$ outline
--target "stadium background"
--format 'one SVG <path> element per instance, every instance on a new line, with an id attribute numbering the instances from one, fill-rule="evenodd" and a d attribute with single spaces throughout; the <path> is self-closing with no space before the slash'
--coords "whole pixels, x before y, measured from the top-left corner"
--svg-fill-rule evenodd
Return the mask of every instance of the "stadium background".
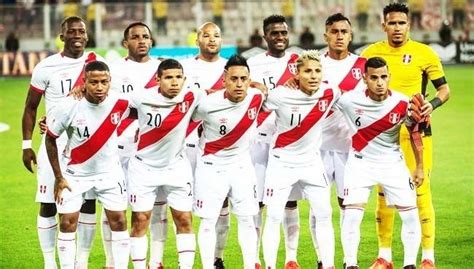
<path id="1" fill-rule="evenodd" d="M 21 117 L 29 81 L 28 75 L 39 60 L 57 51 L 56 38 L 60 21 L 66 15 L 79 15 L 87 19 L 95 41 L 94 49 L 107 58 L 124 56 L 126 52 L 120 45 L 123 30 L 128 23 L 138 20 L 146 22 L 152 28 L 155 44 L 151 53 L 155 57 L 185 57 L 197 54 L 197 48 L 188 45 L 195 37 L 193 30 L 205 21 L 215 21 L 223 26 L 224 56 L 237 52 L 249 57 L 265 48 L 253 48 L 249 46 L 249 36 L 257 29 L 262 34 L 261 26 L 263 18 L 274 13 L 282 14 L 291 19 L 290 45 L 292 50 L 300 50 L 299 37 L 305 26 L 309 27 L 316 39 L 313 48 L 324 48 L 322 36 L 325 17 L 336 12 L 342 12 L 351 19 L 354 31 L 354 41 L 350 49 L 357 51 L 367 43 L 386 38 L 380 27 L 380 13 L 387 1 L 344 0 L 238 1 L 168 1 L 166 14 L 167 20 L 166 34 L 161 28 L 158 32 L 157 16 L 164 16 L 156 8 L 163 10 L 163 1 L 134 2 L 114 1 L 60 1 L 36 1 L 50 4 L 32 4 L 28 1 L 2 1 L 0 5 L 0 102 L 0 268 L 42 268 L 42 259 L 36 233 L 36 223 L 37 205 L 33 202 L 36 185 L 35 175 L 29 174 L 21 163 Z M 474 30 L 474 1 L 438 0 L 406 1 L 410 4 L 422 3 L 422 14 L 421 27 L 413 27 L 411 37 L 428 43 L 439 43 L 438 31 L 446 19 L 449 23 L 455 47 L 455 59 L 445 66 L 446 75 L 452 92 L 451 100 L 433 115 L 434 149 L 434 167 L 432 184 L 437 220 L 437 234 L 436 255 L 438 268 L 474 268 L 472 257 L 474 246 L 473 162 L 474 147 L 473 126 L 473 107 L 474 45 L 469 38 Z M 362 238 L 359 256 L 361 268 L 368 266 L 377 253 L 374 219 L 374 200 L 372 196 L 362 226 Z M 306 202 L 301 202 L 301 232 L 298 259 L 303 268 L 313 268 L 315 259 L 307 223 L 308 207 Z M 236 236 L 236 223 L 233 219 L 225 260 L 229 268 L 239 268 L 241 258 Z M 90 260 L 90 268 L 101 268 L 104 257 L 98 231 Z M 165 257 L 167 268 L 177 268 L 174 237 L 171 227 Z M 5 52 L 3 45 L 8 33 L 14 31 L 19 38 L 20 50 L 16 52 Z M 402 251 L 399 236 L 399 220 L 397 219 L 394 241 L 394 260 L 397 267 L 401 267 Z M 459 1 L 464 5 L 464 21 L 462 26 L 454 25 L 453 16 L 454 8 Z M 360 8 L 366 6 L 368 17 L 366 30 L 362 30 L 357 20 Z M 338 210 L 334 200 L 333 206 L 334 226 L 339 240 Z M 336 266 L 340 267 L 342 263 L 342 247 L 336 244 Z M 40 137 L 36 132 L 33 143 L 36 150 L 39 145 Z M 284 247 L 280 245 L 280 261 L 284 256 Z M 429 94 L 435 95 L 432 87 Z M 197 254 L 196 265 L 200 262 Z M 195 228 L 199 224 L 195 218 Z"/>

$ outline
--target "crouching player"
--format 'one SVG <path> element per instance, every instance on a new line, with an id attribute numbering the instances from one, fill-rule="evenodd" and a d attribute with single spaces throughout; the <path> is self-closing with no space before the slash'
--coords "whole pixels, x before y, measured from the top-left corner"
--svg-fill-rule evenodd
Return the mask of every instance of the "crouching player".
<path id="1" fill-rule="evenodd" d="M 60 230 L 57 240 L 58 251 L 61 268 L 74 268 L 76 247 L 75 238 L 80 208 L 84 201 L 86 191 L 93 191 L 105 209 L 112 233 L 112 250 L 115 264 L 115 268 L 127 269 L 130 247 L 125 212 L 127 205 L 123 174 L 118 155 L 116 130 L 122 119 L 129 115 L 128 101 L 112 96 L 108 96 L 110 85 L 110 74 L 108 66 L 104 62 L 94 61 L 85 66 L 85 97 L 78 101 L 69 96 L 62 105 L 58 106 L 53 114 L 53 120 L 46 137 L 46 149 L 55 177 L 54 194 L 60 220 Z M 61 160 L 68 164 L 62 172 L 60 168 L 56 140 L 65 131 L 68 136 L 67 145 Z"/>
<path id="2" fill-rule="evenodd" d="M 378 56 L 367 60 L 365 67 L 364 81 L 367 85 L 367 91 L 352 91 L 345 94 L 337 102 L 336 107 L 340 108 L 354 133 L 345 172 L 344 183 L 344 203 L 346 207 L 342 227 L 342 241 L 346 268 L 357 269 L 357 255 L 360 238 L 360 225 L 363 217 L 365 204 L 373 187 L 377 184 L 382 185 L 388 203 L 398 209 L 402 222 L 401 237 L 404 248 L 404 268 L 415 268 L 417 254 L 421 239 L 421 227 L 419 222 L 415 188 L 421 185 L 423 178 L 422 152 L 421 137 L 417 139 L 416 126 L 416 121 L 409 117 L 409 99 L 403 95 L 388 89 L 388 85 L 390 77 L 386 61 Z M 408 171 L 399 144 L 400 129 L 404 121 L 411 132 L 411 142 L 417 165 L 413 175 Z"/>

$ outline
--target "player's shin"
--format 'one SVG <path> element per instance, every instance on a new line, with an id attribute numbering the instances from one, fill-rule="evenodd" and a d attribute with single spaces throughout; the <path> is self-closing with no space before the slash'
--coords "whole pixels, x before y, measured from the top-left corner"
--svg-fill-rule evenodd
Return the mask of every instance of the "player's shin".
<path id="1" fill-rule="evenodd" d="M 256 258 L 256 252 L 257 236 L 255 228 L 255 224 L 252 216 L 237 216 L 238 224 L 238 238 L 241 249 L 244 262 L 244 268 L 248 269 L 255 268 Z"/>
<path id="2" fill-rule="evenodd" d="M 67 269 L 74 269 L 75 257 L 76 247 L 76 243 L 75 239 L 76 233 L 74 232 L 59 232 L 57 240 L 58 256 L 59 256 L 60 268 Z"/>
<path id="3" fill-rule="evenodd" d="M 315 253 L 318 259 L 319 261 L 320 259 L 319 246 L 317 240 L 315 231 L 316 227 L 316 219 L 313 213 L 312 214 L 312 210 L 310 210 L 309 215 L 309 223 L 310 231 L 314 249 L 315 249 Z"/>
<path id="4" fill-rule="evenodd" d="M 123 231 L 112 231 L 112 250 L 114 258 L 115 269 L 124 269 L 128 268 L 128 265 L 130 253 L 130 239 L 129 234 L 127 230 Z"/>
<path id="5" fill-rule="evenodd" d="M 384 196 L 383 191 L 380 186 L 377 186 L 377 192 L 376 219 L 376 228 L 378 240 L 379 248 L 379 252 L 378 256 L 384 259 L 390 263 L 392 259 L 391 250 L 392 239 L 393 233 L 394 217 L 394 213 L 393 209 L 388 207 Z"/>
<path id="6" fill-rule="evenodd" d="M 37 223 L 38 235 L 41 249 L 43 254 L 44 262 L 44 269 L 56 269 L 55 253 L 55 249 L 57 226 L 57 221 L 55 216 L 51 217 L 47 217 L 37 216 Z"/>
<path id="7" fill-rule="evenodd" d="M 146 261 L 148 246 L 148 239 L 146 235 L 139 237 L 130 237 L 130 254 L 132 261 L 134 269 L 145 269 L 146 267 Z"/>
<path id="8" fill-rule="evenodd" d="M 297 207 L 293 208 L 286 208 L 284 212 L 283 223 L 283 228 L 285 239 L 286 259 L 285 263 L 289 261 L 297 261 L 297 252 L 299 236 L 300 227 L 299 218 L 299 211 Z"/>
<path id="9" fill-rule="evenodd" d="M 277 254 L 280 241 L 280 225 L 283 217 L 284 205 L 279 205 L 271 204 L 267 206 L 267 214 L 264 227 L 262 239 L 263 245 L 263 251 L 265 264 L 266 268 L 270 268 L 272 269 L 276 268 Z"/>
<path id="10" fill-rule="evenodd" d="M 363 216 L 364 212 L 363 208 L 346 207 L 345 212 L 342 228 L 342 243 L 344 255 L 344 263 L 346 263 L 346 266 L 357 266 L 357 257 L 358 249 L 360 241 L 360 226 Z"/>
<path id="11" fill-rule="evenodd" d="M 114 263 L 112 249 L 111 242 L 112 242 L 110 226 L 105 213 L 105 209 L 102 209 L 101 218 L 101 225 L 102 241 L 104 249 L 106 261 L 106 267 L 114 267 Z"/>
<path id="12" fill-rule="evenodd" d="M 435 233 L 435 214 L 433 206 L 431 193 L 429 185 L 429 181 L 425 174 L 425 179 L 421 187 L 417 188 L 417 203 L 419 214 L 419 218 L 421 223 L 422 237 L 422 241 L 421 241 L 423 253 L 422 260 L 426 259 L 430 260 L 434 263 L 434 255 Z"/>
<path id="13" fill-rule="evenodd" d="M 77 241 L 76 264 L 76 268 L 84 269 L 88 267 L 88 262 L 89 256 L 95 236 L 96 230 L 96 217 L 95 213 L 93 214 L 84 213 L 80 213 L 78 222 L 77 233 L 78 241 Z"/>
<path id="14" fill-rule="evenodd" d="M 325 242 L 319 246 L 319 257 L 324 267 L 330 267 L 334 266 L 335 241 L 334 236 L 334 231 L 332 223 L 332 212 L 331 205 L 328 199 L 326 205 L 321 201 L 312 204 L 312 210 L 315 217 L 316 222 L 315 233 L 317 242 Z"/>
<path id="15" fill-rule="evenodd" d="M 216 237 L 215 226 L 218 219 L 212 218 L 201 218 L 200 227 L 199 225 L 198 241 L 203 269 L 212 269 L 214 266 L 214 252 L 216 241 Z"/>
<path id="16" fill-rule="evenodd" d="M 406 209 L 399 209 L 399 214 L 402 221 L 401 236 L 402 241 L 404 248 L 404 266 L 409 265 L 415 265 L 419 247 L 421 240 L 421 228 L 418 215 L 418 208 L 408 208 Z"/>
<path id="17" fill-rule="evenodd" d="M 156 203 L 155 201 L 155 206 L 153 207 L 150 226 L 150 262 L 149 264 L 151 268 L 157 268 L 163 261 L 163 256 L 165 244 L 167 236 L 168 227 L 167 216 L 167 203 Z"/>
<path id="18" fill-rule="evenodd" d="M 195 253 L 196 244 L 195 237 L 194 233 L 184 233 L 180 234 L 176 234 L 176 240 L 177 248 L 179 259 L 179 263 L 180 269 L 189 269 L 193 268 Z"/>
<path id="19" fill-rule="evenodd" d="M 216 241 L 215 254 L 215 258 L 223 258 L 223 253 L 227 240 L 228 231 L 230 226 L 230 220 L 229 207 L 228 206 L 222 208 L 216 224 Z"/>
<path id="20" fill-rule="evenodd" d="M 256 252 L 256 262 L 259 264 L 261 264 L 260 259 L 260 249 L 261 241 L 263 218 L 263 205 L 259 207 L 259 212 L 254 217 L 253 216 L 255 225 L 257 237 Z"/>

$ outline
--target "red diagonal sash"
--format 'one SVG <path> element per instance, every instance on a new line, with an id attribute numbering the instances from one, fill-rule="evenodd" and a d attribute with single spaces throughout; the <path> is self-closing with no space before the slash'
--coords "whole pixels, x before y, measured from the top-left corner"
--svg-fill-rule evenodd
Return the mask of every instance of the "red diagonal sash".
<path id="1" fill-rule="evenodd" d="M 85 69 L 84 68 L 87 64 L 93 61 L 96 61 L 96 54 L 92 52 L 90 53 L 89 53 L 87 58 L 85 61 L 84 66 L 81 71 L 72 88 L 73 89 L 77 87 L 82 87 L 84 84 Z"/>
<path id="2" fill-rule="evenodd" d="M 132 118 L 126 117 L 128 118 L 123 119 L 119 125 L 117 129 L 117 135 L 120 136 L 128 127 L 128 126 L 132 124 L 135 120 L 136 119 Z"/>
<path id="3" fill-rule="evenodd" d="M 216 89 L 216 90 L 224 88 L 223 80 L 224 76 L 224 71 L 215 83 L 212 87 L 211 85 L 211 89 Z"/>
<path id="4" fill-rule="evenodd" d="M 188 92 L 185 96 L 183 102 L 176 104 L 173 110 L 169 114 L 163 121 L 160 127 L 153 129 L 141 135 L 139 141 L 137 149 L 140 150 L 153 144 L 158 142 L 176 127 L 181 121 L 185 116 L 194 101 L 194 95 L 192 92 Z M 183 105 L 188 106 L 184 112 L 179 108 Z"/>
<path id="5" fill-rule="evenodd" d="M 156 79 L 156 77 L 157 73 L 155 72 L 149 81 L 144 87 L 146 89 L 148 89 L 154 87 L 158 85 Z"/>
<path id="6" fill-rule="evenodd" d="M 287 63 L 286 68 L 284 72 L 278 81 L 276 85 L 277 86 L 284 85 L 288 79 L 289 79 L 295 75 L 290 71 L 290 64 L 294 64 L 295 63 L 299 56 L 296 54 L 292 54 L 289 59 Z M 257 119 L 257 127 L 260 126 L 271 113 L 271 111 L 262 111 L 264 110 L 260 111 L 259 112 Z"/>
<path id="7" fill-rule="evenodd" d="M 354 63 L 354 64 L 350 69 L 349 71 L 340 83 L 339 88 L 343 91 L 349 91 L 354 89 L 362 78 L 362 76 L 366 60 L 365 58 L 359 57 Z M 357 70 L 358 68 L 360 73 L 355 75 L 359 77 L 358 78 L 354 77 L 353 70 Z"/>
<path id="8" fill-rule="evenodd" d="M 390 115 L 393 113 L 397 113 L 400 115 L 400 119 L 404 117 L 407 109 L 407 103 L 401 100 L 395 107 L 382 118 L 368 126 L 365 127 L 358 130 L 356 134 L 353 135 L 352 140 L 352 145 L 353 149 L 360 152 L 362 150 L 367 146 L 370 141 L 382 133 L 390 129 L 399 122 L 393 123 L 390 120 Z"/>
<path id="9" fill-rule="evenodd" d="M 115 113 L 119 113 L 119 120 L 128 107 L 128 100 L 119 99 L 111 110 L 111 111 L 96 131 L 85 142 L 71 150 L 71 159 L 69 164 L 78 164 L 82 163 L 86 161 L 96 154 L 106 143 L 115 131 L 117 127 L 119 122 L 114 123 L 113 120 Z"/>
<path id="10" fill-rule="evenodd" d="M 329 106 L 332 101 L 334 97 L 334 92 L 330 89 L 326 89 L 323 95 L 314 106 L 311 110 L 301 122 L 300 125 L 279 135 L 276 140 L 274 148 L 281 148 L 291 144 L 297 141 L 305 135 L 322 117 L 327 110 L 331 108 Z M 327 102 L 324 109 L 321 109 L 321 104 L 324 100 Z"/>
<path id="11" fill-rule="evenodd" d="M 252 98 L 252 99 L 248 108 L 245 112 L 242 118 L 236 126 L 232 130 L 222 137 L 220 139 L 206 143 L 204 148 L 204 152 L 203 156 L 210 154 L 213 154 L 221 150 L 229 147 L 235 143 L 251 126 L 255 120 L 250 118 L 249 113 L 250 110 L 255 108 L 258 112 L 262 104 L 262 97 L 259 93 Z"/>

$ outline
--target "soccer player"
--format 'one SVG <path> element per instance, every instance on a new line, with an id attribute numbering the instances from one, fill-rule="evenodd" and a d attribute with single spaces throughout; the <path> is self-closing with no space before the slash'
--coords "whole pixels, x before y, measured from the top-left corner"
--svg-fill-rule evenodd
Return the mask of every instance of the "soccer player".
<path id="1" fill-rule="evenodd" d="M 339 12 L 330 16 L 326 20 L 324 38 L 328 46 L 328 51 L 321 56 L 322 76 L 322 80 L 326 82 L 330 85 L 338 88 L 344 93 L 353 90 L 361 90 L 366 88 L 362 78 L 362 74 L 364 69 L 365 59 L 349 52 L 349 45 L 352 40 L 352 29 L 350 20 Z M 321 154 L 327 176 L 332 181 L 336 183 L 337 196 L 340 209 L 340 223 L 342 223 L 344 213 L 343 198 L 343 188 L 344 170 L 350 145 L 350 141 L 351 137 L 349 128 L 343 117 L 342 113 L 337 110 L 332 110 L 323 122 Z M 310 224 L 312 237 L 316 252 L 318 252 L 318 248 L 314 232 L 315 220 L 314 215 L 310 213 Z"/>
<path id="2" fill-rule="evenodd" d="M 185 78 L 181 64 L 174 59 L 166 59 L 159 65 L 157 73 L 158 86 L 150 90 L 143 90 L 134 93 L 131 98 L 131 107 L 136 108 L 138 112 L 139 130 L 139 139 L 135 156 L 130 159 L 127 179 L 128 183 L 129 202 L 132 209 L 131 254 L 134 268 L 146 268 L 147 248 L 148 244 L 146 234 L 157 193 L 159 189 L 163 192 L 170 206 L 172 215 L 176 226 L 176 241 L 180 268 L 192 268 L 194 263 L 195 245 L 195 237 L 193 232 L 191 211 L 193 203 L 192 192 L 192 186 L 193 178 L 191 166 L 184 152 L 185 138 L 188 125 L 195 107 L 206 95 L 204 91 L 186 89 L 182 90 Z"/>
<path id="3" fill-rule="evenodd" d="M 54 190 L 54 197 L 59 214 L 60 228 L 57 239 L 58 251 L 61 268 L 75 268 L 75 238 L 76 230 L 79 219 L 79 210 L 85 199 L 86 192 L 92 192 L 104 206 L 112 233 L 112 249 L 115 267 L 121 269 L 128 268 L 128 262 L 130 251 L 130 240 L 127 228 L 126 213 L 127 205 L 124 178 L 118 155 L 116 130 L 122 118 L 126 117 L 129 112 L 128 101 L 108 94 L 110 87 L 110 73 L 107 65 L 102 62 L 94 61 L 87 64 L 84 69 L 85 75 L 85 96 L 80 100 L 76 100 L 72 97 L 67 98 L 51 112 L 51 119 L 45 141 L 48 157 L 55 177 Z M 56 140 L 63 133 L 67 134 L 67 144 L 60 161 Z M 63 169 L 59 166 L 61 162 L 67 163 Z"/>
<path id="4" fill-rule="evenodd" d="M 123 45 L 128 51 L 128 55 L 124 58 L 118 60 L 110 65 L 112 80 L 111 90 L 129 96 L 134 92 L 146 89 L 152 89 L 156 85 L 156 73 L 160 61 L 156 59 L 151 58 L 149 53 L 152 46 L 152 35 L 148 26 L 142 22 L 133 22 L 126 27 L 123 34 Z M 161 193 L 157 197 L 157 201 L 152 211 L 150 230 L 151 237 L 150 246 L 150 267 L 155 268 L 162 266 L 162 262 L 165 242 L 167 235 L 167 211 L 166 200 Z M 134 155 L 137 144 L 135 142 L 135 137 L 138 127 L 138 121 L 129 118 L 122 121 L 118 128 L 119 144 L 119 153 L 122 165 L 125 175 L 127 175 L 128 161 Z M 106 267 L 113 267 L 113 259 L 111 251 L 110 238 L 111 232 L 103 211 L 102 214 L 102 235 L 106 257 Z"/>
<path id="5" fill-rule="evenodd" d="M 276 87 L 283 84 L 294 75 L 296 69 L 295 64 L 298 55 L 293 53 L 288 53 L 284 51 L 288 48 L 289 40 L 289 29 L 285 17 L 278 15 L 273 15 L 264 19 L 263 26 L 264 38 L 268 47 L 267 51 L 250 58 L 248 62 L 251 72 L 251 77 L 252 81 L 263 83 L 270 91 Z M 269 146 L 275 127 L 275 117 L 274 113 L 266 112 L 258 114 L 257 124 L 258 128 L 252 143 L 251 148 L 252 161 L 257 175 L 257 194 L 259 202 L 263 201 L 263 191 L 266 167 L 267 167 Z M 287 268 L 300 267 L 297 263 L 297 251 L 299 236 L 299 214 L 296 200 L 302 198 L 299 192 L 295 190 L 286 206 L 283 222 L 286 252 L 286 260 Z M 260 236 L 262 223 L 263 203 L 260 203 L 260 210 L 255 221 L 258 235 Z"/>
<path id="6" fill-rule="evenodd" d="M 23 144 L 23 162 L 28 171 L 33 172 L 32 164 L 37 164 L 36 156 L 31 146 L 32 135 L 35 123 L 37 110 L 43 95 L 45 95 L 46 114 L 49 117 L 52 110 L 68 95 L 71 90 L 75 90 L 83 86 L 83 70 L 85 63 L 101 58 L 92 52 L 83 52 L 88 40 L 86 25 L 81 18 L 73 16 L 65 19 L 61 24 L 60 38 L 64 43 L 64 50 L 43 60 L 34 68 L 24 110 L 22 122 Z M 47 156 L 43 138 L 38 154 L 38 187 L 35 201 L 40 203 L 39 215 L 37 219 L 38 236 L 44 260 L 44 268 L 56 268 L 55 255 L 55 245 L 57 229 L 57 222 L 55 217 L 57 210 L 54 201 L 54 177 Z M 78 251 L 77 255 L 78 267 L 86 267 L 95 232 L 95 200 L 88 198 L 82 208 L 79 218 L 78 237 Z M 63 135 L 57 140 L 58 148 L 61 152 L 66 145 L 67 136 Z"/>
<path id="7" fill-rule="evenodd" d="M 193 116 L 193 120 L 202 121 L 203 131 L 199 141 L 199 156 L 197 160 L 195 175 L 195 194 L 193 207 L 195 214 L 201 218 L 198 236 L 198 241 L 201 255 L 202 265 L 204 269 L 214 268 L 214 253 L 216 241 L 216 224 L 224 199 L 229 196 L 232 207 L 232 211 L 237 216 L 238 224 L 238 239 L 242 251 L 244 268 L 255 268 L 256 264 L 257 236 L 253 218 L 258 213 L 258 203 L 256 197 L 256 179 L 249 152 L 250 140 L 256 125 L 257 114 L 264 100 L 264 96 L 259 90 L 249 87 L 250 82 L 249 69 L 245 59 L 237 55 L 231 57 L 226 64 L 225 69 L 224 82 L 225 90 L 217 91 L 209 95 L 198 107 Z"/>
<path id="8" fill-rule="evenodd" d="M 409 35 L 410 25 L 407 6 L 399 3 L 390 3 L 383 9 L 383 21 L 382 26 L 387 35 L 387 40 L 377 42 L 369 46 L 362 52 L 362 56 L 367 58 L 377 56 L 381 57 L 386 60 L 392 76 L 389 87 L 409 97 L 416 93 L 420 93 L 427 97 L 426 88 L 429 79 L 436 89 L 436 96 L 429 101 L 425 99 L 425 104 L 422 108 L 424 115 L 429 115 L 449 99 L 449 87 L 439 58 L 433 50 L 428 46 L 410 39 Z M 423 133 L 424 155 L 424 178 L 423 185 L 417 189 L 417 202 L 422 228 L 422 262 L 421 266 L 423 269 L 434 268 L 435 218 L 430 189 L 430 177 L 432 169 L 432 147 L 431 128 L 425 126 Z M 379 244 L 379 257 L 374 263 L 374 268 L 386 268 L 391 262 L 391 246 L 394 216 L 392 209 L 387 208 L 383 192 L 379 189 L 376 214 L 376 221 Z M 400 138 L 401 147 L 407 164 L 411 172 L 415 169 L 414 157 L 410 149 L 409 136 L 406 128 L 402 127 Z"/>
<path id="9" fill-rule="evenodd" d="M 330 200 L 330 183 L 326 176 L 320 153 L 321 136 L 323 119 L 328 115 L 333 104 L 340 97 L 340 90 L 328 87 L 330 86 L 322 82 L 322 71 L 319 53 L 313 49 L 302 53 L 297 60 L 296 65 L 297 70 L 295 78 L 298 82 L 298 90 L 294 90 L 284 86 L 279 86 L 269 92 L 268 97 L 264 105 L 264 110 L 273 110 L 276 115 L 276 132 L 272 139 L 265 181 L 265 192 L 264 202 L 267 206 L 267 214 L 262 239 L 265 264 L 266 268 L 275 269 L 280 236 L 280 224 L 284 216 L 285 204 L 293 188 L 298 185 L 304 192 L 305 196 L 310 202 L 316 221 L 316 240 L 321 243 L 319 249 L 323 268 L 334 268 L 334 232 L 332 224 L 332 210 Z"/>
<path id="10" fill-rule="evenodd" d="M 409 99 L 402 94 L 388 89 L 390 77 L 387 63 L 380 57 L 368 58 L 365 67 L 364 80 L 367 86 L 366 91 L 351 91 L 345 94 L 338 100 L 336 107 L 340 108 L 353 132 L 351 149 L 349 153 L 344 180 L 344 199 L 345 211 L 342 227 L 342 240 L 345 265 L 347 269 L 357 269 L 357 253 L 360 240 L 360 227 L 368 197 L 374 185 L 378 184 L 382 185 L 389 205 L 396 207 L 402 220 L 401 237 L 404 248 L 404 269 L 415 269 L 417 254 L 421 239 L 421 230 L 416 203 L 416 195 L 415 188 L 423 182 L 423 147 L 417 147 L 411 135 L 411 145 L 416 161 L 416 168 L 411 176 L 405 164 L 399 142 L 399 138 L 401 127 L 404 122 L 411 130 L 415 123 L 408 117 Z"/>
<path id="11" fill-rule="evenodd" d="M 203 89 L 210 92 L 224 88 L 223 81 L 224 67 L 227 61 L 219 55 L 221 49 L 222 41 L 221 30 L 217 25 L 211 22 L 206 22 L 198 28 L 196 44 L 199 48 L 199 55 L 181 60 L 186 78 L 187 87 L 191 89 Z M 217 269 L 224 268 L 223 253 L 227 239 L 227 236 L 230 225 L 230 217 L 228 203 L 228 199 L 225 200 L 216 225 L 216 238 L 215 259 L 214 264 Z M 193 173 L 195 172 L 196 160 L 198 150 L 197 146 L 199 138 L 198 133 L 198 127 L 200 124 L 196 122 L 191 122 L 188 128 L 188 134 L 186 138 L 186 153 L 192 165 Z"/>

